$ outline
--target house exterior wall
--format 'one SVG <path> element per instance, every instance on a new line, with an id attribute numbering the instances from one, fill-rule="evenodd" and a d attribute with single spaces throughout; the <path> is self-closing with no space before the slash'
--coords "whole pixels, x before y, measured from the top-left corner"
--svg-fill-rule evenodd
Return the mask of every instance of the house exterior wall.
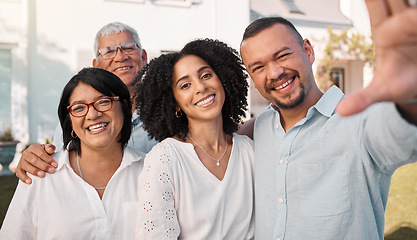
<path id="1" fill-rule="evenodd" d="M 340 4 L 342 13 L 352 21 L 353 27 L 357 32 L 365 36 L 371 36 L 371 28 L 369 19 L 369 15 L 367 11 L 366 5 L 364 0 L 340 0 Z M 371 81 L 373 76 L 373 69 L 369 66 L 365 64 L 363 71 L 363 82 L 359 83 L 364 87 L 368 85 Z"/>
<path id="2" fill-rule="evenodd" d="M 10 103 L 10 121 L 0 122 L 0 135 L 6 128 L 11 128 L 14 138 L 22 142 L 29 142 L 28 123 L 28 93 L 27 89 L 28 81 L 28 73 L 27 69 L 28 63 L 28 58 L 27 51 L 28 43 L 26 36 L 27 22 L 28 22 L 26 13 L 28 8 L 28 3 L 16 0 L 10 0 L 8 1 L 0 1 L 0 49 L 10 52 L 10 62 L 2 66 L 6 71 L 10 71 L 10 95 L 4 96 L 0 96 L 0 101 L 5 101 Z M 2 99 L 6 97 L 11 99 Z"/>

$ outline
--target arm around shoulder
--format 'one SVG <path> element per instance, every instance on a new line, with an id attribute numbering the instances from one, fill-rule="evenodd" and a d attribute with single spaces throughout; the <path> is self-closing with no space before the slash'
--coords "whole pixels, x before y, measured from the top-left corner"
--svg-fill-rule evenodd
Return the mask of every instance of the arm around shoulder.
<path id="1" fill-rule="evenodd" d="M 50 173 L 54 173 L 56 167 L 58 166 L 55 160 L 49 155 L 55 152 L 55 146 L 52 144 L 32 144 L 23 152 L 16 169 L 16 176 L 23 182 L 29 184 L 32 182 L 31 178 L 27 174 L 27 172 L 32 174 L 32 175 L 40 177 L 44 177 L 46 172 Z"/>

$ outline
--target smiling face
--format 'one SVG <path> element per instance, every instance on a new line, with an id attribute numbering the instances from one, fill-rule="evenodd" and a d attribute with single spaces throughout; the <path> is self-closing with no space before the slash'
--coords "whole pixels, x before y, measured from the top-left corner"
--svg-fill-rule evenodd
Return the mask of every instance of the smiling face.
<path id="1" fill-rule="evenodd" d="M 133 86 L 130 85 L 138 73 L 143 67 L 147 62 L 147 55 L 145 50 L 140 51 L 138 48 L 133 54 L 128 55 L 123 53 L 119 49 L 116 56 L 112 59 L 104 60 L 100 54 L 96 59 L 93 60 L 93 66 L 97 68 L 101 68 L 111 72 L 118 76 L 125 84 L 128 88 L 131 93 L 132 93 Z M 110 35 L 101 36 L 98 40 L 98 49 L 113 46 L 118 46 L 128 42 L 134 42 L 134 40 L 128 31 L 123 32 L 110 34 Z"/>
<path id="2" fill-rule="evenodd" d="M 306 99 L 310 99 L 310 95 L 314 95 L 313 92 L 318 90 L 316 86 L 311 66 L 315 60 L 313 48 L 307 39 L 301 44 L 298 42 L 289 28 L 281 24 L 275 24 L 244 40 L 241 45 L 241 56 L 247 70 L 260 94 L 275 105 L 281 109 L 293 109 L 304 103 Z"/>
<path id="3" fill-rule="evenodd" d="M 90 106 L 87 115 L 83 117 L 74 117 L 70 115 L 73 130 L 81 141 L 81 148 L 88 148 L 97 149 L 111 147 L 115 145 L 120 147 L 120 143 L 116 142 L 120 139 L 120 133 L 123 126 L 123 114 L 120 103 L 119 101 L 114 101 L 111 110 L 104 112 L 99 112 L 95 110 L 93 106 Z M 95 101 L 100 98 L 105 96 L 86 83 L 80 82 L 74 89 L 70 98 L 70 105 L 77 103 L 89 103 Z"/>
<path id="4" fill-rule="evenodd" d="M 178 109 L 181 109 L 186 115 L 190 123 L 193 120 L 203 120 L 222 119 L 221 112 L 225 99 L 225 94 L 224 89 L 218 77 L 211 67 L 201 58 L 193 55 L 186 55 L 179 60 L 174 66 L 173 72 L 172 87 L 175 99 L 178 105 Z"/>

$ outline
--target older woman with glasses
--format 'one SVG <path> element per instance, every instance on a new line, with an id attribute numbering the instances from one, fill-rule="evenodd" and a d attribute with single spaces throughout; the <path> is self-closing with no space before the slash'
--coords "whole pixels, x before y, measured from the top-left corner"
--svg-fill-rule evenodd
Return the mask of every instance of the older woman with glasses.
<path id="1" fill-rule="evenodd" d="M 58 109 L 59 120 L 63 131 L 63 140 L 65 151 L 53 154 L 58 163 L 56 174 L 47 174 L 44 179 L 33 178 L 33 185 L 19 184 L 11 203 L 0 233 L 0 239 L 133 239 L 134 225 L 132 220 L 137 218 L 137 180 L 142 168 L 142 162 L 132 149 L 125 148 L 131 133 L 131 105 L 129 92 L 125 84 L 115 75 L 105 70 L 94 68 L 87 68 L 82 70 L 68 82 L 63 91 Z"/>

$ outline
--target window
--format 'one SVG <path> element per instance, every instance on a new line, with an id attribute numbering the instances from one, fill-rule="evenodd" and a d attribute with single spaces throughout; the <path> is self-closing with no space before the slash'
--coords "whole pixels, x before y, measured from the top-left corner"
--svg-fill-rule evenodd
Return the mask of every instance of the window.
<path id="1" fill-rule="evenodd" d="M 294 0 L 282 0 L 283 4 L 286 6 L 290 13 L 298 13 L 303 14 L 303 13 L 298 7 L 295 3 Z"/>
<path id="2" fill-rule="evenodd" d="M 7 49 L 0 49 L 0 132 L 2 132 L 6 129 L 11 127 L 11 83 L 12 75 L 11 54 L 11 50 Z"/>
<path id="3" fill-rule="evenodd" d="M 198 4 L 202 3 L 202 0 L 104 0 L 107 1 L 124 2 L 141 3 L 145 3 L 145 1 L 147 1 L 157 5 L 176 6 L 186 6 L 188 7 L 192 5 L 193 4 Z"/>
<path id="4" fill-rule="evenodd" d="M 333 68 L 330 73 L 330 78 L 331 82 L 343 91 L 345 90 L 344 87 L 344 77 L 345 79 L 344 73 L 344 69 L 342 68 Z"/>
<path id="5" fill-rule="evenodd" d="M 168 6 L 183 7 L 189 7 L 194 4 L 201 4 L 202 2 L 202 0 L 151 0 L 152 3 L 158 5 Z"/>
<path id="6" fill-rule="evenodd" d="M 104 1 L 108 1 L 112 2 L 110 1 L 117 2 L 123 2 L 138 3 L 143 3 L 146 1 L 144 0 L 106 0 Z"/>

